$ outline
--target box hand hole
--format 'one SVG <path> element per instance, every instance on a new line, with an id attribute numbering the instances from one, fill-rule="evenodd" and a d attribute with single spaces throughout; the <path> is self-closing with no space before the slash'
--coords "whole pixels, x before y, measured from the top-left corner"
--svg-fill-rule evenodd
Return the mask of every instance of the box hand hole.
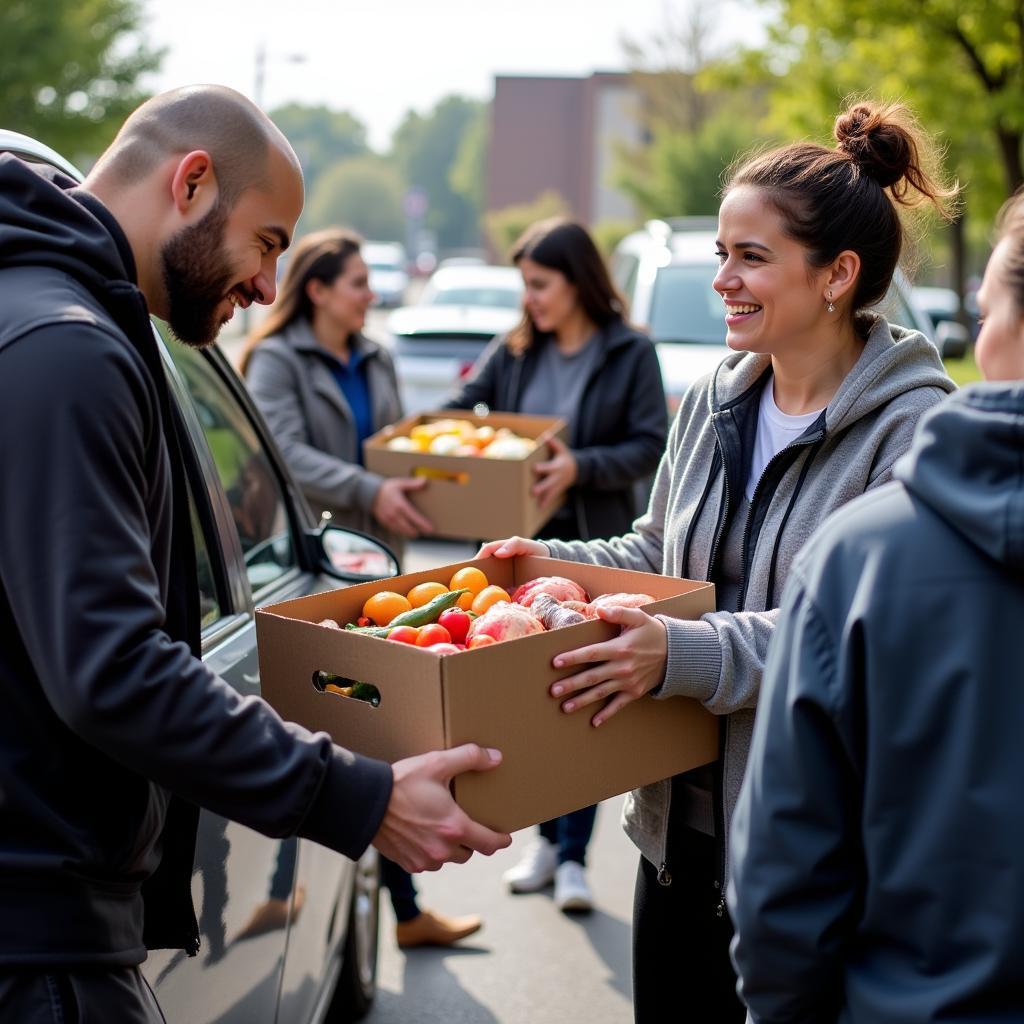
<path id="1" fill-rule="evenodd" d="M 326 693 L 349 699 L 358 700 L 369 704 L 373 707 L 378 707 L 381 702 L 381 696 L 377 687 L 371 684 L 357 681 L 325 671 L 319 670 L 313 673 L 312 682 L 314 689 L 321 693 Z"/>

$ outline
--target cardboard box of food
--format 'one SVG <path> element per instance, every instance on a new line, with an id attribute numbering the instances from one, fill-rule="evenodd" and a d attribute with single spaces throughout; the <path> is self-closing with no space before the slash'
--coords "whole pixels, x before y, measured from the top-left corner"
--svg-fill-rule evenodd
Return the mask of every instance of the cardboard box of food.
<path id="1" fill-rule="evenodd" d="M 610 592 L 646 593 L 657 599 L 644 610 L 692 619 L 714 608 L 714 589 L 711 584 L 530 556 L 511 559 L 481 559 L 300 598 L 256 610 L 262 694 L 285 718 L 328 733 L 343 747 L 392 762 L 418 753 L 474 742 L 502 750 L 504 762 L 492 772 L 463 774 L 453 782 L 456 800 L 473 818 L 496 829 L 513 831 L 712 761 L 718 756 L 718 722 L 697 701 L 679 697 L 660 701 L 649 696 L 630 704 L 596 730 L 590 723 L 596 707 L 567 715 L 548 691 L 552 681 L 570 673 L 551 666 L 555 654 L 613 637 L 618 629 L 601 621 L 591 621 L 455 654 L 440 655 L 422 648 L 316 624 L 325 618 L 354 623 L 367 597 L 384 589 L 402 593 L 425 580 L 447 583 L 457 569 L 474 564 L 509 592 L 522 583 L 542 576 L 561 575 L 580 583 L 592 598 Z M 381 695 L 378 706 L 323 690 L 324 673 L 374 685 Z"/>
<path id="2" fill-rule="evenodd" d="M 367 469 L 388 477 L 427 477 L 427 487 L 410 495 L 412 502 L 431 521 L 438 536 L 476 541 L 515 535 L 532 537 L 559 507 L 556 502 L 542 508 L 529 491 L 536 480 L 534 465 L 551 457 L 546 442 L 555 436 L 568 440 L 564 419 L 492 412 L 483 417 L 461 410 L 445 410 L 406 417 L 376 433 L 364 442 L 364 461 Z M 397 436 L 407 436 L 413 427 L 439 419 L 464 419 L 476 426 L 506 427 L 521 436 L 536 440 L 536 448 L 523 459 L 500 459 L 390 450 L 386 443 Z"/>

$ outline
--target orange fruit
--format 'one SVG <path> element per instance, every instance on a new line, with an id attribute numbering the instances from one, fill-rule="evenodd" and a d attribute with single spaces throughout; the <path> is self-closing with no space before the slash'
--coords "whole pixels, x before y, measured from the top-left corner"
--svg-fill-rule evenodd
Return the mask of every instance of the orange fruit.
<path id="1" fill-rule="evenodd" d="M 478 615 L 482 615 L 495 604 L 501 602 L 510 602 L 510 597 L 504 589 L 495 585 L 489 585 L 481 590 L 475 597 L 471 605 L 471 610 Z"/>
<path id="2" fill-rule="evenodd" d="M 488 586 L 489 582 L 484 572 L 478 568 L 469 566 L 456 571 L 449 582 L 449 589 L 453 591 L 463 589 L 467 589 L 475 596 Z"/>
<path id="3" fill-rule="evenodd" d="M 373 595 L 367 599 L 362 609 L 363 615 L 370 619 L 378 626 L 386 626 L 398 615 L 411 609 L 411 604 L 405 596 L 394 592 L 384 591 Z"/>
<path id="4" fill-rule="evenodd" d="M 440 595 L 448 592 L 448 588 L 437 582 L 425 582 L 415 586 L 408 591 L 407 598 L 413 608 L 421 607 Z"/>
<path id="5" fill-rule="evenodd" d="M 477 595 L 489 585 L 488 579 L 483 571 L 475 567 L 470 566 L 457 571 L 450 580 L 449 587 L 452 591 L 465 589 L 470 592 L 463 595 L 458 599 L 456 607 L 464 611 L 470 611 Z"/>
<path id="6" fill-rule="evenodd" d="M 467 645 L 468 649 L 474 649 L 494 644 L 498 642 L 495 638 L 487 634 L 479 634 L 469 638 Z"/>

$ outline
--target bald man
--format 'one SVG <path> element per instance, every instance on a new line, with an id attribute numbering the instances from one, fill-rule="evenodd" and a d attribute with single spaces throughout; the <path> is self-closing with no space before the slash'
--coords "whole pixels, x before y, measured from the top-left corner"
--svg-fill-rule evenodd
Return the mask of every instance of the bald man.
<path id="1" fill-rule="evenodd" d="M 184 345 L 208 346 L 236 308 L 274 300 L 276 260 L 288 246 L 303 203 L 301 169 L 287 141 L 258 108 L 232 90 L 204 85 L 157 96 L 134 112 L 82 185 L 9 156 L 0 157 L 0 719 L 0 1020 L 160 1021 L 160 1011 L 137 969 L 151 947 L 198 951 L 199 937 L 189 891 L 199 805 L 272 836 L 305 836 L 356 859 L 370 843 L 413 872 L 507 846 L 510 838 L 473 823 L 453 803 L 447 783 L 458 772 L 492 768 L 500 755 L 469 746 L 389 765 L 349 753 L 279 717 L 258 698 L 243 698 L 200 661 L 200 618 L 187 490 L 175 416 L 148 316 L 156 313 Z"/>

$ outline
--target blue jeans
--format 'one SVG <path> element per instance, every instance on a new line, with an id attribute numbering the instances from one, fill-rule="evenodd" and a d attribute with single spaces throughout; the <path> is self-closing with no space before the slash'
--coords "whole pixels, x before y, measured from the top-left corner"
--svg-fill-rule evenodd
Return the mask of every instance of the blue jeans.
<path id="1" fill-rule="evenodd" d="M 591 805 L 542 823 L 539 827 L 541 835 L 558 848 L 558 863 L 562 864 L 568 861 L 574 861 L 585 866 L 587 847 L 592 834 L 596 818 L 597 806 Z"/>

